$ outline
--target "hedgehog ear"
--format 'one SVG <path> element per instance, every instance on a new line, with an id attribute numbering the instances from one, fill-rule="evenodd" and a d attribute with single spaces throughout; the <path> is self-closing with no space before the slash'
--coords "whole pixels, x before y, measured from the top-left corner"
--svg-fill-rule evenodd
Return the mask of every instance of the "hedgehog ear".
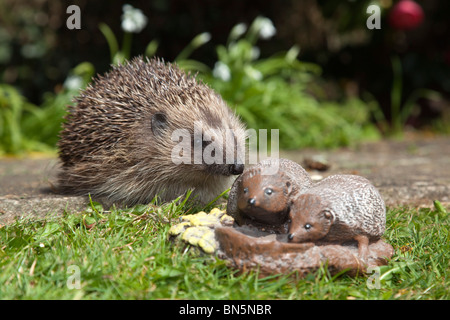
<path id="1" fill-rule="evenodd" d="M 333 215 L 330 211 L 326 210 L 323 212 L 325 218 L 329 220 L 333 220 L 334 216 Z"/>
<path id="2" fill-rule="evenodd" d="M 291 193 L 293 190 L 292 185 L 290 181 L 287 181 L 286 184 L 286 186 L 288 194 L 292 194 Z"/>
<path id="3" fill-rule="evenodd" d="M 168 126 L 167 116 L 163 113 L 156 113 L 152 115 L 151 122 L 151 128 L 154 135 L 157 136 L 162 135 L 162 131 L 166 129 Z"/>

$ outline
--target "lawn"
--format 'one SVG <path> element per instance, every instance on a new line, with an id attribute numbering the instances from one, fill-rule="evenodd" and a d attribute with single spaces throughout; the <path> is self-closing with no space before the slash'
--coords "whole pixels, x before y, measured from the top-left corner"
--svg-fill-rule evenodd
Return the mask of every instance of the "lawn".
<path id="1" fill-rule="evenodd" d="M 374 286 L 373 274 L 352 278 L 345 275 L 331 276 L 324 268 L 300 280 L 284 275 L 260 279 L 256 270 L 240 274 L 226 266 L 224 261 L 208 255 L 201 255 L 181 244 L 168 242 L 168 231 L 180 215 L 194 212 L 187 204 L 175 202 L 158 206 L 153 204 L 125 210 L 114 209 L 107 211 L 94 202 L 82 213 L 66 214 L 62 217 L 39 220 L 20 220 L 0 228 L 0 299 L 240 299 L 450 299 L 450 256 L 449 213 L 437 203 L 434 209 L 416 209 L 403 207 L 389 208 L 387 214 L 387 228 L 384 238 L 395 248 L 395 253 L 387 266 L 380 267 L 379 285 Z"/>

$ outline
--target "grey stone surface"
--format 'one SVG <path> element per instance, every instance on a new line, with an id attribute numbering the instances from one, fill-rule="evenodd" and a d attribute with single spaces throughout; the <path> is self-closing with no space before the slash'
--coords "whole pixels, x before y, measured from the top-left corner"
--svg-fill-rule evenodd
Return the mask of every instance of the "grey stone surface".
<path id="1" fill-rule="evenodd" d="M 432 137 L 434 138 L 408 139 L 401 141 L 384 141 L 362 145 L 356 149 L 347 148 L 328 151 L 307 150 L 280 152 L 280 157 L 291 159 L 301 164 L 308 158 L 327 162 L 331 167 L 325 171 L 309 171 L 314 180 L 338 173 L 348 173 L 361 175 L 369 179 L 379 190 L 387 205 L 404 205 L 422 207 L 433 207 L 433 200 L 439 200 L 447 209 L 450 205 L 450 137 Z M 52 191 L 52 185 L 58 165 L 57 158 L 0 158 L 0 224 L 9 223 L 20 217 L 39 217 L 60 215 L 65 212 L 77 212 L 86 208 L 89 200 L 85 197 L 60 196 Z"/>
<path id="2" fill-rule="evenodd" d="M 5 224 L 10 223 L 18 218 L 41 218 L 47 216 L 57 216 L 67 212 L 75 212 L 80 211 L 86 208 L 89 200 L 85 197 L 73 196 L 74 197 L 58 195 L 54 192 L 52 183 L 57 169 L 57 158 L 27 158 L 23 159 L 9 158 L 4 158 L 0 160 L 0 224 Z"/>
<path id="3" fill-rule="evenodd" d="M 299 152 L 280 152 L 280 156 L 294 160 L 301 164 L 308 158 L 326 162 L 331 167 L 323 172 L 310 172 L 315 179 L 323 178 L 333 174 L 356 174 L 366 177 L 377 187 L 388 206 L 405 205 L 413 207 L 433 207 L 433 200 L 439 200 L 447 209 L 450 205 L 450 137 L 433 137 L 432 138 L 408 139 L 401 141 L 384 141 L 365 144 L 356 149 L 340 149 L 332 151 L 303 150 Z"/>

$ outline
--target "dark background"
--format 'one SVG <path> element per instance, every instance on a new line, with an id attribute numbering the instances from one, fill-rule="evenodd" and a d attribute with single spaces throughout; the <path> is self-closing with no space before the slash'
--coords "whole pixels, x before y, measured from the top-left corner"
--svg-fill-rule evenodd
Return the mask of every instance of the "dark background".
<path id="1" fill-rule="evenodd" d="M 392 79 L 391 57 L 396 54 L 401 58 L 403 67 L 403 99 L 417 88 L 427 88 L 439 91 L 446 98 L 438 102 L 425 99 L 420 100 L 421 111 L 409 120 L 410 124 L 419 128 L 427 124 L 429 120 L 443 115 L 449 107 L 450 79 L 450 30 L 449 25 L 450 1 L 438 0 L 417 1 L 424 10 L 426 20 L 417 28 L 410 31 L 396 31 L 387 22 L 387 16 L 395 1 L 386 0 L 377 2 L 383 8 L 381 30 L 367 30 L 366 25 L 366 9 L 371 1 L 322 1 L 318 0 L 282 1 L 200 0 L 196 1 L 173 0 L 135 1 L 86 1 L 0 0 L 0 81 L 15 85 L 30 102 L 39 104 L 45 92 L 57 92 L 71 69 L 81 62 L 86 61 L 93 63 L 97 72 L 101 73 L 109 69 L 110 57 L 107 42 L 97 26 L 103 21 L 112 29 L 120 41 L 123 33 L 120 24 L 123 3 L 128 3 L 141 10 L 148 18 L 148 24 L 141 33 L 133 35 L 132 55 L 143 54 L 148 43 L 155 38 L 159 40 L 157 55 L 169 61 L 173 60 L 195 35 L 206 31 L 211 33 L 211 41 L 194 52 L 192 58 L 212 66 L 216 60 L 215 47 L 219 44 L 224 44 L 232 27 L 241 21 L 249 25 L 259 14 L 272 20 L 277 30 L 276 36 L 269 40 L 258 42 L 262 57 L 267 57 L 276 52 L 287 50 L 295 43 L 301 47 L 300 60 L 318 63 L 323 69 L 323 86 L 327 87 L 331 99 L 338 99 L 347 93 L 361 95 L 368 93 L 375 97 L 388 117 Z M 81 30 L 69 30 L 66 26 L 66 8 L 73 3 L 81 8 Z"/>

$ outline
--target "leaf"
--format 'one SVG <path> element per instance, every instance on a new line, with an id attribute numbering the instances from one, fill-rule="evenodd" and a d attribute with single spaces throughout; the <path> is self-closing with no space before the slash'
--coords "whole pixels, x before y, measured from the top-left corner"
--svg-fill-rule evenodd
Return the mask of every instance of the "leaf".
<path id="1" fill-rule="evenodd" d="M 155 39 L 148 44 L 145 50 L 145 56 L 150 57 L 154 56 L 156 52 L 159 45 L 159 41 Z"/>
<path id="2" fill-rule="evenodd" d="M 182 60 L 186 60 L 192 53 L 194 50 L 205 44 L 210 41 L 211 37 L 209 33 L 208 32 L 204 32 L 204 33 L 199 34 L 193 38 L 193 39 L 178 55 L 175 59 L 177 62 Z"/>
<path id="3" fill-rule="evenodd" d="M 442 205 L 440 201 L 436 200 L 433 203 L 435 208 L 437 212 L 442 214 L 446 214 L 447 212 L 443 205 Z"/>
<path id="4" fill-rule="evenodd" d="M 92 217 L 88 216 L 84 216 L 83 218 L 83 222 L 84 226 L 88 229 L 90 229 L 94 227 L 96 223 L 96 219 Z"/>
<path id="5" fill-rule="evenodd" d="M 206 65 L 200 62 L 194 60 L 186 59 L 184 60 L 179 60 L 176 62 L 178 66 L 182 69 L 186 71 L 198 71 L 202 73 L 208 73 L 212 70 Z"/>
<path id="6" fill-rule="evenodd" d="M 119 46 L 116 38 L 113 32 L 109 26 L 104 23 L 99 23 L 99 28 L 102 33 L 105 37 L 109 46 L 110 52 L 111 61 L 114 61 L 114 59 L 118 51 Z"/>
<path id="7" fill-rule="evenodd" d="M 184 272 L 171 268 L 164 268 L 157 270 L 156 274 L 161 278 L 163 279 L 180 277 L 180 276 L 184 275 Z"/>
<path id="8" fill-rule="evenodd" d="M 19 249 L 24 247 L 29 244 L 32 238 L 33 237 L 29 234 L 21 232 L 17 232 L 15 236 L 8 242 L 8 247 L 10 248 L 14 248 Z"/>
<path id="9" fill-rule="evenodd" d="M 44 228 L 44 229 L 40 235 L 40 238 L 46 238 L 55 233 L 59 231 L 61 227 L 58 223 L 54 222 L 50 223 L 47 223 Z"/>

